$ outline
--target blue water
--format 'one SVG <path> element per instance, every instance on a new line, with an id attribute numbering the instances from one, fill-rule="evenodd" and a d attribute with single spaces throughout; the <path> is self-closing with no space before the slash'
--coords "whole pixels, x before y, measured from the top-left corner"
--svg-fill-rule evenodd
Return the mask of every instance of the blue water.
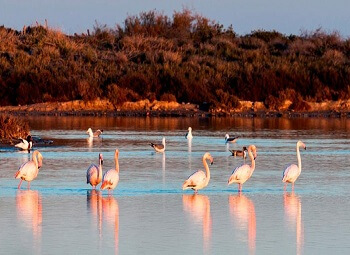
<path id="1" fill-rule="evenodd" d="M 36 146 L 44 158 L 38 177 L 31 184 L 31 191 L 26 189 L 27 183 L 23 182 L 21 191 L 17 190 L 18 180 L 14 179 L 14 175 L 19 166 L 30 158 L 31 154 L 21 153 L 10 147 L 0 147 L 0 254 L 180 254 L 327 254 L 331 253 L 346 254 L 350 252 L 350 219 L 347 213 L 350 209 L 349 195 L 350 167 L 350 119 L 274 119 L 216 118 L 210 119 L 182 118 L 30 117 L 31 134 L 55 141 L 52 145 Z M 91 163 L 98 164 L 98 154 L 102 153 L 104 158 L 103 171 L 114 167 L 114 151 L 117 147 L 120 152 L 120 183 L 110 196 L 107 192 L 93 191 L 86 183 L 86 170 Z M 244 159 L 231 157 L 228 149 L 239 149 L 250 144 L 256 144 L 257 150 L 256 169 L 251 178 L 243 186 L 242 194 L 237 193 L 237 185 L 227 186 L 227 180 L 234 168 L 244 163 Z M 211 178 L 209 185 L 194 196 L 192 191 L 181 191 L 182 182 L 193 172 L 203 168 L 201 158 L 207 150 L 214 157 L 214 164 L 210 166 Z M 301 140 L 307 145 L 307 151 L 301 150 L 302 172 L 295 185 L 295 192 L 289 185 L 285 193 L 281 182 L 283 169 L 291 163 L 297 164 L 295 149 L 297 140 Z M 166 153 L 154 153 L 149 142 L 161 142 L 163 135 L 166 139 Z M 104 129 L 102 138 L 88 139 L 85 132 L 88 127 Z M 225 133 L 239 136 L 237 143 L 225 145 L 224 139 Z M 194 138 L 190 144 L 184 137 L 188 126 L 192 126 Z"/>

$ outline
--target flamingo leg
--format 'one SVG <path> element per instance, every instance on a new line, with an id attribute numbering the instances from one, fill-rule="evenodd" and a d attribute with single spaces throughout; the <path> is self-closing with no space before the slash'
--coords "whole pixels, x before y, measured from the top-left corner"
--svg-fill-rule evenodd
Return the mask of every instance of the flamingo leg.
<path id="1" fill-rule="evenodd" d="M 239 192 L 242 192 L 242 184 L 239 184 Z"/>
<path id="2" fill-rule="evenodd" d="M 29 191 L 30 188 L 30 183 L 29 181 L 27 187 Z"/>
<path id="3" fill-rule="evenodd" d="M 286 191 L 287 185 L 287 183 L 285 183 L 284 186 L 284 191 Z"/>
<path id="4" fill-rule="evenodd" d="M 21 179 L 18 186 L 18 189 L 20 189 L 21 185 L 23 180 Z"/>
<path id="5" fill-rule="evenodd" d="M 292 191 L 294 191 L 294 181 L 292 184 Z"/>

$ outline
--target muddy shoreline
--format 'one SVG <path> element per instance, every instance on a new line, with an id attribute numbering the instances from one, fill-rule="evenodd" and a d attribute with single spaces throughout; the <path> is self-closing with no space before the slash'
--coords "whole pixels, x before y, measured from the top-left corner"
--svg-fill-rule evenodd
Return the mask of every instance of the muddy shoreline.
<path id="1" fill-rule="evenodd" d="M 331 102 L 318 104 L 313 103 L 310 111 L 292 111 L 286 107 L 278 111 L 272 111 L 265 108 L 262 102 L 240 101 L 241 108 L 228 110 L 218 109 L 210 109 L 205 105 L 200 105 L 180 103 L 174 102 L 156 101 L 151 102 L 147 100 L 135 102 L 129 102 L 125 103 L 121 106 L 114 106 L 107 100 L 98 100 L 87 102 L 76 100 L 77 101 L 63 102 L 42 103 L 38 104 L 19 106 L 6 106 L 0 107 L 0 114 L 9 114 L 15 116 L 101 116 L 116 117 L 121 116 L 148 117 L 251 117 L 274 118 L 284 117 L 287 118 L 317 117 L 328 118 L 350 118 L 350 100 L 342 102 Z"/>

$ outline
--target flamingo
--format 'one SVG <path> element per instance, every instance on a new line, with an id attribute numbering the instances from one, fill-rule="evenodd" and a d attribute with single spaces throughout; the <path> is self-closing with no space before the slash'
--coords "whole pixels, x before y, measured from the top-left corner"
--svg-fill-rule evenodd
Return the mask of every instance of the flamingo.
<path id="1" fill-rule="evenodd" d="M 156 152 L 164 152 L 165 150 L 165 137 L 163 137 L 162 142 L 162 144 L 158 144 L 150 143 L 150 146 L 153 147 Z"/>
<path id="2" fill-rule="evenodd" d="M 93 137 L 96 138 L 100 136 L 103 132 L 104 131 L 99 129 L 94 132 L 93 132 L 91 128 L 87 128 L 89 129 L 85 132 L 89 134 L 89 137 Z"/>
<path id="3" fill-rule="evenodd" d="M 244 146 L 242 150 L 229 150 L 232 154 L 232 156 L 237 157 L 235 156 L 243 157 L 245 159 L 247 156 L 247 148 Z"/>
<path id="4" fill-rule="evenodd" d="M 229 136 L 227 133 L 225 136 L 225 141 L 226 145 L 228 143 L 235 143 L 237 141 L 238 137 L 229 137 Z"/>
<path id="5" fill-rule="evenodd" d="M 16 147 L 22 150 L 26 150 L 30 151 L 30 149 L 31 149 L 33 145 L 33 141 L 31 135 L 28 135 L 26 139 L 24 139 L 20 138 L 21 142 L 16 144 L 15 147 Z"/>
<path id="6" fill-rule="evenodd" d="M 248 154 L 252 162 L 250 167 L 248 164 L 244 164 L 234 169 L 230 177 L 229 176 L 228 185 L 229 185 L 233 183 L 238 183 L 239 185 L 239 192 L 243 191 L 242 190 L 242 186 L 252 175 L 255 169 L 255 159 L 257 155 L 256 152 L 256 146 L 251 144 L 248 148 Z"/>
<path id="7" fill-rule="evenodd" d="M 102 173 L 103 157 L 101 153 L 99 155 L 99 164 L 98 168 L 95 164 L 91 164 L 87 170 L 86 174 L 87 184 L 89 184 L 95 189 L 97 185 L 101 182 L 102 178 Z"/>
<path id="8" fill-rule="evenodd" d="M 210 160 L 212 166 L 213 162 L 213 158 L 208 151 L 203 156 L 202 160 L 206 173 L 203 172 L 205 171 L 199 170 L 197 171 L 188 177 L 188 179 L 183 183 L 182 188 L 183 190 L 192 188 L 196 194 L 199 189 L 202 189 L 208 185 L 210 178 L 210 172 L 208 164 L 205 160 Z"/>
<path id="9" fill-rule="evenodd" d="M 192 128 L 190 127 L 189 126 L 188 131 L 185 136 L 187 139 L 192 139 L 193 138 L 192 133 Z"/>
<path id="10" fill-rule="evenodd" d="M 283 173 L 283 177 L 282 182 L 284 182 L 285 183 L 284 188 L 285 191 L 288 183 L 292 183 L 292 190 L 294 190 L 294 183 L 298 178 L 301 172 L 301 158 L 300 154 L 299 147 L 303 147 L 306 151 L 306 146 L 302 141 L 298 141 L 296 146 L 297 158 L 298 162 L 298 166 L 294 164 L 292 164 L 285 169 Z"/>
<path id="11" fill-rule="evenodd" d="M 18 189 L 20 189 L 23 180 L 27 181 L 28 183 L 28 189 L 30 189 L 30 181 L 31 181 L 37 177 L 39 170 L 39 169 L 42 165 L 43 156 L 42 155 L 37 149 L 36 151 L 34 151 L 32 156 L 32 160 L 22 164 L 19 168 L 15 175 L 16 180 L 17 179 L 21 179 L 19 185 L 18 184 Z"/>
<path id="12" fill-rule="evenodd" d="M 108 189 L 108 191 L 115 189 L 119 181 L 119 164 L 118 159 L 119 155 L 119 151 L 120 150 L 116 149 L 114 159 L 115 157 L 115 169 L 111 169 L 104 173 L 102 181 L 101 190 Z"/>

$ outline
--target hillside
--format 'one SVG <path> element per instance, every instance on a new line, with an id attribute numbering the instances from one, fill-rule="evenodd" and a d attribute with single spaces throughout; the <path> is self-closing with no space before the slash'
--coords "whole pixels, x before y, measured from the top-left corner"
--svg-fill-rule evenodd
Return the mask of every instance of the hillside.
<path id="1" fill-rule="evenodd" d="M 232 111 L 240 108 L 243 101 L 262 102 L 267 111 L 278 111 L 285 106 L 285 102 L 291 102 L 287 109 L 291 111 L 309 111 L 313 108 L 312 104 L 321 104 L 325 102 L 346 102 L 350 97 L 350 39 L 341 38 L 336 32 L 326 33 L 321 30 L 310 32 L 304 32 L 300 35 L 284 35 L 276 31 L 254 31 L 246 35 L 237 35 L 232 27 L 225 28 L 220 24 L 185 9 L 181 12 L 174 12 L 172 18 L 155 11 L 145 12 L 126 18 L 124 24 L 111 28 L 97 24 L 92 31 L 85 34 L 66 35 L 61 32 L 39 24 L 17 31 L 0 26 L 0 106 L 11 106 L 61 102 L 80 100 L 87 102 L 97 99 L 108 100 L 115 110 L 126 102 L 136 102 L 144 100 L 172 101 L 201 105 L 206 101 L 212 110 Z"/>

